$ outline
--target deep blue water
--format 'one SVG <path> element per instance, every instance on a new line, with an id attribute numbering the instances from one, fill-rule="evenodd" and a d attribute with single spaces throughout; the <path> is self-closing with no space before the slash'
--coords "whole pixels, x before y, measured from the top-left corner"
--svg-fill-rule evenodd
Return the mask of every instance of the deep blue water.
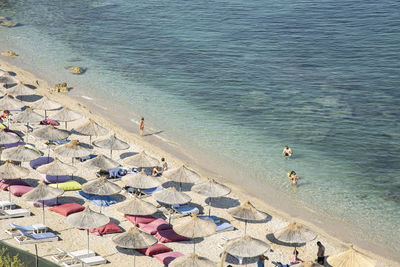
<path id="1" fill-rule="evenodd" d="M 67 74 L 63 66 L 78 64 L 89 68 L 85 76 L 68 79 L 129 105 L 135 115 L 143 115 L 171 138 L 192 144 L 241 164 L 250 170 L 249 176 L 266 180 L 284 192 L 291 192 L 284 175 L 294 168 L 302 178 L 304 184 L 295 197 L 313 207 L 323 207 L 321 212 L 352 222 L 371 233 L 370 238 L 400 246 L 400 234 L 397 229 L 400 213 L 400 2 L 392 0 L 374 1 L 240 1 L 236 0 L 214 1 L 133 1 L 111 0 L 105 1 L 17 0 L 8 2 L 8 7 L 0 9 L 0 16 L 10 16 L 24 25 L 11 29 L 0 28 L 0 46 L 16 47 L 30 55 L 30 64 L 38 64 L 37 70 L 61 79 Z M 284 143 L 292 146 L 295 152 L 293 160 L 283 162 L 280 153 Z"/>

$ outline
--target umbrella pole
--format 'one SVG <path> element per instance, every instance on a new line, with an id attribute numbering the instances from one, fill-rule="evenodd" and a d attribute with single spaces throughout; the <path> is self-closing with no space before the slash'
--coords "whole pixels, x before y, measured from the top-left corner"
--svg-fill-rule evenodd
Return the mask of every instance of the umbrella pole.
<path id="1" fill-rule="evenodd" d="M 88 238 L 87 245 L 87 254 L 89 254 L 89 229 L 85 229 L 87 230 L 87 240 Z"/>
<path id="2" fill-rule="evenodd" d="M 58 175 L 56 175 L 56 187 L 58 190 Z M 56 198 L 56 204 L 58 204 L 58 195 Z"/>
<path id="3" fill-rule="evenodd" d="M 11 203 L 11 194 L 10 190 L 8 190 L 9 192 L 9 200 Z"/>
<path id="4" fill-rule="evenodd" d="M 47 110 L 45 110 L 45 120 L 47 117 Z"/>
<path id="5" fill-rule="evenodd" d="M 90 134 L 89 139 L 90 139 L 89 143 L 91 146 L 92 142 L 91 140 L 92 136 Z"/>
<path id="6" fill-rule="evenodd" d="M 193 241 L 193 253 L 195 253 L 195 239 L 193 238 L 192 237 Z"/>
<path id="7" fill-rule="evenodd" d="M 67 131 L 67 121 L 65 121 L 65 128 Z"/>
<path id="8" fill-rule="evenodd" d="M 110 157 L 112 160 L 112 149 L 110 149 Z"/>
<path id="9" fill-rule="evenodd" d="M 102 199 L 103 195 L 100 195 L 100 213 L 102 213 Z"/>
<path id="10" fill-rule="evenodd" d="M 45 225 L 45 213 L 44 204 L 44 200 L 42 200 L 42 205 L 43 219 L 43 225 Z"/>
<path id="11" fill-rule="evenodd" d="M 209 210 L 209 216 L 212 216 L 210 215 L 211 213 L 211 207 L 212 201 L 210 197 L 210 200 L 209 207 L 210 205 Z"/>
<path id="12" fill-rule="evenodd" d="M 247 220 L 245 220 L 245 229 L 244 233 L 246 234 L 247 226 Z"/>
<path id="13" fill-rule="evenodd" d="M 46 146 L 48 147 L 48 152 L 47 163 L 49 163 L 49 159 L 50 149 L 50 145 Z"/>
<path id="14" fill-rule="evenodd" d="M 134 254 L 134 267 L 136 267 L 136 255 Z M 134 252 L 135 253 L 135 252 Z"/>

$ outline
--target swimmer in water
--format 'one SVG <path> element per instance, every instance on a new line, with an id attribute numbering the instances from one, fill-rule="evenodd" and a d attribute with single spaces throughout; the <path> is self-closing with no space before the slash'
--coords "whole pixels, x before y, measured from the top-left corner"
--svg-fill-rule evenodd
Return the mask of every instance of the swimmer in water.
<path id="1" fill-rule="evenodd" d="M 296 185 L 299 179 L 299 177 L 297 175 L 295 171 L 291 171 L 291 172 L 288 176 L 291 181 L 293 185 Z"/>
<path id="2" fill-rule="evenodd" d="M 282 154 L 286 160 L 288 157 L 291 157 L 293 153 L 292 149 L 286 145 L 285 145 L 283 150 L 282 153 Z"/>

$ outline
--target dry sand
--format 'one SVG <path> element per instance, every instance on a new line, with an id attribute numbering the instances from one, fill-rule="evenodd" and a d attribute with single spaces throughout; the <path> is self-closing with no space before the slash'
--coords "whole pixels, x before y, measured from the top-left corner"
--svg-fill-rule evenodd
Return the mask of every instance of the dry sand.
<path id="1" fill-rule="evenodd" d="M 232 188 L 232 192 L 212 208 L 212 214 L 231 222 L 237 230 L 216 234 L 198 241 L 196 245 L 196 251 L 199 255 L 207 257 L 218 263 L 221 250 L 218 245 L 225 242 L 223 237 L 234 238 L 242 235 L 244 230 L 244 222 L 234 219 L 226 212 L 226 208 L 232 207 L 248 199 L 260 210 L 269 214 L 267 221 L 256 223 L 248 223 L 247 233 L 270 244 L 273 249 L 265 254 L 271 259 L 266 262 L 266 266 L 275 266 L 270 261 L 278 261 L 288 264 L 293 248 L 283 246 L 270 242 L 267 235 L 287 225 L 292 219 L 258 199 L 252 197 L 240 187 L 225 179 L 223 183 Z M 126 155 L 127 152 L 138 152 L 144 149 L 148 153 L 157 158 L 166 157 L 170 168 L 174 168 L 183 164 L 181 159 L 160 149 L 160 147 L 147 142 L 152 139 L 141 138 L 137 133 L 129 132 L 98 113 L 91 110 L 84 104 L 66 95 L 55 93 L 50 94 L 46 89 L 50 87 L 45 81 L 39 79 L 32 74 L 5 62 L 0 62 L 0 69 L 15 72 L 18 79 L 26 84 L 36 85 L 37 79 L 40 85 L 37 90 L 38 94 L 45 95 L 82 114 L 85 118 L 68 123 L 68 129 L 75 128 L 86 122 L 86 118 L 92 118 L 101 125 L 115 132 L 119 138 L 129 143 L 131 147 L 127 150 L 113 152 L 113 159 L 120 161 L 121 154 Z M 75 229 L 66 223 L 65 217 L 50 211 L 46 207 L 46 225 L 59 234 L 60 240 L 56 242 L 48 242 L 39 244 L 39 255 L 48 259 L 57 252 L 56 247 L 69 251 L 86 248 L 87 236 L 85 231 Z M 159 261 L 128 249 L 117 249 L 111 239 L 115 234 L 105 235 L 101 237 L 90 234 L 91 249 L 106 258 L 108 262 L 105 266 L 133 266 L 133 255 L 137 254 L 136 260 L 137 266 L 164 266 Z M 308 243 L 299 249 L 299 257 L 304 260 L 315 260 L 317 251 L 316 240 L 322 241 L 326 248 L 326 255 L 332 255 L 347 249 L 348 244 L 328 235 L 322 230 L 306 222 L 302 222 L 318 232 L 317 239 Z M 13 196 L 12 200 L 22 207 L 30 210 L 33 216 L 29 217 L 0 220 L 1 229 L 5 230 L 11 222 L 22 225 L 41 223 L 42 208 L 36 208 L 19 198 Z M 126 231 L 133 225 L 116 211 L 113 205 L 104 209 L 104 213 Z M 74 163 L 79 169 L 75 179 L 82 183 L 96 178 L 94 171 L 83 167 L 79 167 L 79 163 Z M 185 242 L 167 243 L 166 245 L 177 251 L 187 254 L 193 250 L 192 241 Z M 0 230 L 0 238 L 13 245 L 34 253 L 34 244 L 20 245 L 6 233 Z M 205 204 L 205 198 L 193 192 L 187 192 L 192 198 L 192 202 L 207 214 L 209 209 Z M 400 266 L 400 264 L 383 258 L 368 251 L 363 251 L 378 261 L 377 266 L 381 267 Z M 73 191 L 68 191 L 60 199 L 61 203 L 72 202 L 84 203 Z M 41 177 L 36 171 L 31 169 L 31 174 L 25 179 L 31 186 L 36 186 Z M 43 141 L 29 137 L 28 143 L 33 143 L 39 150 L 46 151 L 46 146 Z M 109 156 L 109 150 L 94 147 L 93 154 L 102 153 Z M 89 142 L 89 137 L 73 135 L 68 139 L 78 139 L 83 142 Z M 21 124 L 11 124 L 9 128 L 25 131 L 25 126 Z M 122 201 L 131 197 L 123 191 L 117 198 Z M 0 195 L 2 200 L 8 199 L 8 192 L 1 190 Z M 156 203 L 151 196 L 145 199 L 154 204 Z M 99 211 L 99 207 L 90 204 L 92 209 Z M 178 223 L 180 219 L 173 219 L 172 224 Z M 65 162 L 69 163 L 71 159 L 61 159 Z M 252 263 L 247 266 L 256 266 L 256 263 Z M 199 172 L 205 177 L 209 175 Z M 116 183 L 122 186 L 122 181 Z M 50 111 L 49 116 L 55 113 Z M 40 127 L 33 124 L 34 128 Z M 22 165 L 27 166 L 28 162 Z"/>

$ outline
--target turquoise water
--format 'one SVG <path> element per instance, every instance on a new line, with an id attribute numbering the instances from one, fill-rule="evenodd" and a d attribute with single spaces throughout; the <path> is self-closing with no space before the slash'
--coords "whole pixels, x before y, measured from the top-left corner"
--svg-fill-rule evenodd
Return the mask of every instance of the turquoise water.
<path id="1" fill-rule="evenodd" d="M 294 198 L 321 213 L 354 224 L 368 234 L 364 237 L 382 244 L 390 244 L 400 253 L 400 233 L 396 225 L 400 219 L 400 89 L 400 2 L 392 0 L 372 1 L 238 1 L 234 0 L 216 1 L 63 1 L 23 0 L 7 2 L 8 6 L 0 10 L 0 16 L 9 16 L 22 23 L 21 27 L 0 29 L 0 47 L 15 50 L 22 56 L 15 61 L 30 65 L 32 69 L 56 82 L 67 80 L 71 83 L 87 89 L 87 93 L 117 100 L 132 112 L 125 116 L 144 116 L 151 126 L 162 131 L 165 138 L 198 147 L 218 157 L 226 158 L 249 170 L 249 177 L 265 181 L 287 194 L 293 194 L 285 176 L 293 168 L 302 179 Z M 64 67 L 69 65 L 81 65 L 89 68 L 84 76 L 69 76 Z M 289 144 L 295 152 L 294 159 L 283 161 L 280 154 L 284 144 Z"/>

